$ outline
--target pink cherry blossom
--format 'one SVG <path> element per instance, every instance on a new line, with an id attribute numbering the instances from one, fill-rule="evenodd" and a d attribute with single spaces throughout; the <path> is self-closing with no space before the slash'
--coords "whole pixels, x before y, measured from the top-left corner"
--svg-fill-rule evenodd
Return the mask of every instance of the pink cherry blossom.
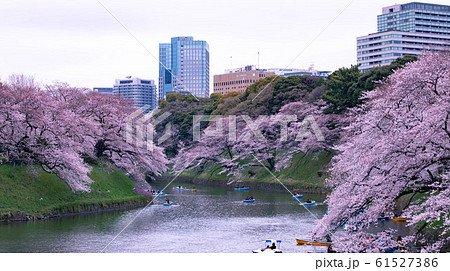
<path id="1" fill-rule="evenodd" d="M 416 226 L 420 222 L 425 222 L 429 229 L 433 229 L 441 233 L 434 240 L 425 238 L 425 227 L 417 228 L 410 235 L 403 238 L 413 245 L 419 245 L 423 241 L 429 246 L 428 251 L 438 251 L 449 239 L 450 184 L 449 180 L 450 142 L 450 55 L 429 53 L 416 62 L 410 63 L 387 78 L 382 86 L 364 96 L 369 101 L 359 108 L 352 124 L 345 130 L 343 142 L 335 148 L 340 152 L 334 159 L 328 184 L 334 191 L 328 196 L 329 212 L 315 228 L 315 238 L 320 238 L 334 231 L 345 223 L 360 225 L 357 231 L 364 232 L 374 224 L 378 217 L 385 215 L 407 217 L 409 226 Z M 368 236 L 347 232 L 344 239 L 350 240 L 345 247 L 341 246 L 339 251 L 360 251 L 365 246 L 359 246 Z M 382 249 L 379 237 L 374 236 L 370 248 Z M 406 203 L 401 209 L 395 204 L 401 197 Z M 395 237 L 392 233 L 391 239 Z"/>
<path id="2" fill-rule="evenodd" d="M 157 147 L 151 152 L 139 147 L 134 144 L 126 142 L 125 131 L 127 116 L 136 109 L 129 101 L 119 97 L 108 95 L 103 95 L 83 89 L 73 88 L 65 84 L 59 83 L 53 85 L 42 87 L 20 75 L 7 83 L 0 83 L 0 156 L 5 158 L 8 163 L 37 164 L 47 171 L 58 175 L 74 190 L 88 191 L 92 180 L 87 176 L 91 169 L 89 165 L 85 163 L 83 157 L 89 156 L 95 159 L 105 159 L 121 169 L 145 186 L 145 174 L 157 175 L 165 171 L 167 161 L 161 148 Z"/>

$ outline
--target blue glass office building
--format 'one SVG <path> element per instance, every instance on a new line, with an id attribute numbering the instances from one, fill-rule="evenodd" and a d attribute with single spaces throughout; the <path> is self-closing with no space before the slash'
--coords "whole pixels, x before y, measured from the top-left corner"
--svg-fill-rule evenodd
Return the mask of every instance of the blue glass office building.
<path id="1" fill-rule="evenodd" d="M 163 43 L 159 44 L 159 99 L 165 99 L 167 93 L 174 92 L 185 94 L 191 94 L 200 97 L 209 97 L 209 46 L 206 41 L 194 40 L 193 37 L 172 37 L 170 43 Z"/>

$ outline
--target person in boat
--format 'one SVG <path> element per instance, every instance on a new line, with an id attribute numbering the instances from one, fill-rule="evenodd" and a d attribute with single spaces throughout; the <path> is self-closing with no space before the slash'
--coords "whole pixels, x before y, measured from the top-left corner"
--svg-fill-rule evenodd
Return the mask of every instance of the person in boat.
<path id="1" fill-rule="evenodd" d="M 170 204 L 170 202 L 167 198 L 165 201 L 165 204 Z"/>
<path id="2" fill-rule="evenodd" d="M 276 245 L 275 242 L 273 242 L 270 248 L 271 249 L 273 250 L 276 249 Z"/>
<path id="3" fill-rule="evenodd" d="M 328 245 L 327 252 L 328 253 L 336 253 L 336 252 L 332 247 L 332 245 L 330 245 L 329 247 Z"/>
<path id="4" fill-rule="evenodd" d="M 245 200 L 250 200 L 249 196 L 248 198 L 247 196 Z"/>
<path id="5" fill-rule="evenodd" d="M 402 241 L 403 241 L 401 236 L 399 235 L 396 240 L 396 241 L 398 244 L 396 248 L 401 252 L 406 252 L 406 248 L 405 247 L 401 245 Z"/>
<path id="6" fill-rule="evenodd" d="M 309 199 L 305 202 L 308 203 L 312 203 L 311 199 Z"/>
<path id="7" fill-rule="evenodd" d="M 250 196 L 249 199 L 252 200 L 254 199 L 253 196 Z"/>
<path id="8" fill-rule="evenodd" d="M 300 193 L 296 192 L 295 191 L 294 196 L 299 196 L 299 194 Z"/>

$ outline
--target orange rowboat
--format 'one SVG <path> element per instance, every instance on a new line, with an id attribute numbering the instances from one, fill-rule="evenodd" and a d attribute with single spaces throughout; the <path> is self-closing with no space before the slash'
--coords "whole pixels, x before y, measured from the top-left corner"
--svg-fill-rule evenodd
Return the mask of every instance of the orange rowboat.
<path id="1" fill-rule="evenodd" d="M 392 219 L 391 220 L 391 221 L 396 222 L 402 223 L 407 222 L 407 218 L 394 218 Z"/>
<path id="2" fill-rule="evenodd" d="M 329 242 L 322 242 L 312 241 L 308 239 L 296 239 L 297 243 L 297 245 L 304 245 L 321 246 L 329 246 L 333 243 Z"/>

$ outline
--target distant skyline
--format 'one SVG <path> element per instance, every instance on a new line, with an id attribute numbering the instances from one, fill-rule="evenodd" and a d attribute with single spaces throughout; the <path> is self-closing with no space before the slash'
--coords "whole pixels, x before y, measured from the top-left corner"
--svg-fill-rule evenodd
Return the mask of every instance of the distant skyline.
<path id="1" fill-rule="evenodd" d="M 381 14 L 382 7 L 415 1 L 382 1 L 343 0 L 327 1 L 323 0 L 309 1 L 297 0 L 261 1 L 206 1 L 202 0 L 186 1 L 134 1 L 100 0 L 134 36 L 130 35 L 108 12 L 99 2 L 94 0 L 66 1 L 39 1 L 3 0 L 0 27 L 2 38 L 0 45 L 0 79 L 5 80 L 11 74 L 21 73 L 34 76 L 38 82 L 49 83 L 60 81 L 79 87 L 112 87 L 115 79 L 131 76 L 158 81 L 158 45 L 177 36 L 192 36 L 196 39 L 208 41 L 210 48 L 210 76 L 223 73 L 225 69 L 240 67 L 246 65 L 257 65 L 260 51 L 260 68 L 307 68 L 312 64 L 319 70 L 333 70 L 356 63 L 356 37 L 377 32 L 377 15 Z M 417 2 L 441 4 L 449 4 L 447 0 Z M 351 3 L 334 22 L 329 24 L 349 3 Z M 233 63 L 231 67 L 230 55 Z M 317 39 L 312 41 L 321 32 Z M 303 51 L 301 55 L 291 63 Z"/>

